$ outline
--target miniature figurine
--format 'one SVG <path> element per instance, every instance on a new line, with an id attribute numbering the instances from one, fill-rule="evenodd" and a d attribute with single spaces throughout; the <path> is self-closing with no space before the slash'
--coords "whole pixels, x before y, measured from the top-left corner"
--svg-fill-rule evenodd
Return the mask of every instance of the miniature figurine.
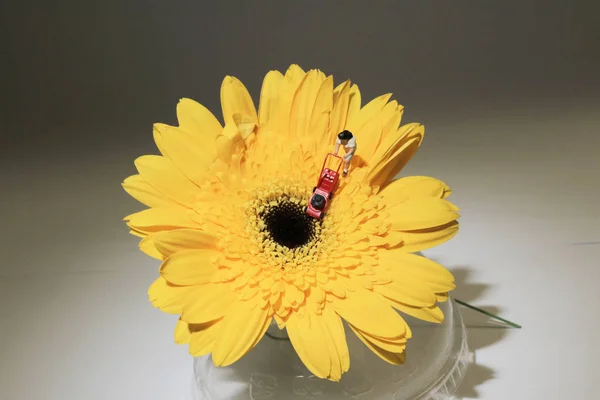
<path id="1" fill-rule="evenodd" d="M 323 219 L 325 210 L 329 202 L 332 198 L 335 189 L 339 179 L 339 170 L 344 160 L 339 156 L 330 152 L 326 157 L 324 161 L 317 185 L 313 188 L 313 192 L 304 211 L 311 217 L 319 219 Z M 337 161 L 336 165 L 332 165 L 332 160 Z"/>
<path id="2" fill-rule="evenodd" d="M 344 160 L 344 165 L 343 176 L 347 176 L 349 171 L 350 163 L 356 151 L 357 146 L 355 137 L 349 130 L 344 130 L 337 135 L 336 143 L 335 148 L 333 153 L 337 155 L 340 147 L 342 144 L 346 153 L 343 155 Z"/>

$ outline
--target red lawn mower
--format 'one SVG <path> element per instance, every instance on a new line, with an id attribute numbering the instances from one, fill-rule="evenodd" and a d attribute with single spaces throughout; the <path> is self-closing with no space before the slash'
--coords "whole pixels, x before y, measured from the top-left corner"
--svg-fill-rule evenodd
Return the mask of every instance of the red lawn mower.
<path id="1" fill-rule="evenodd" d="M 305 212 L 310 216 L 317 219 L 323 219 L 325 210 L 333 196 L 333 192 L 335 189 L 339 179 L 339 171 L 343 163 L 343 158 L 333 153 L 328 153 L 324 161 L 317 185 L 317 186 L 313 188 L 313 193 L 308 201 L 308 205 L 305 209 Z"/>

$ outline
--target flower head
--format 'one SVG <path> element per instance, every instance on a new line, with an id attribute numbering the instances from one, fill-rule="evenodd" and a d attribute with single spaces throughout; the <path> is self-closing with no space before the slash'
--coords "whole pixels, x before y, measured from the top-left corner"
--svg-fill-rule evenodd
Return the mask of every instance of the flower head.
<path id="1" fill-rule="evenodd" d="M 286 331 L 301 360 L 316 376 L 338 381 L 350 363 L 343 321 L 376 355 L 393 364 L 402 363 L 411 330 L 396 310 L 427 321 L 440 322 L 444 318 L 436 303 L 446 300 L 454 285 L 452 275 L 437 263 L 412 253 L 441 244 L 457 233 L 457 208 L 445 199 L 451 190 L 439 180 L 422 176 L 393 179 L 416 152 L 423 138 L 424 127 L 415 123 L 399 126 L 404 108 L 384 94 L 361 107 L 359 87 L 347 81 L 334 88 L 333 78 L 315 69 L 307 73 L 294 64 L 284 74 L 271 70 L 264 79 L 258 111 L 244 85 L 234 77 L 226 77 L 222 83 L 221 98 L 224 126 L 204 106 L 185 98 L 177 105 L 178 128 L 156 123 L 153 136 L 162 156 L 147 155 L 135 160 L 139 174 L 126 179 L 123 186 L 131 195 L 150 208 L 125 218 L 132 233 L 141 237 L 141 250 L 162 261 L 159 278 L 149 287 L 151 303 L 165 312 L 181 315 L 175 333 L 177 343 L 189 343 L 190 354 L 197 356 L 211 353 L 216 366 L 226 366 L 238 360 L 258 343 L 273 320 Z M 338 132 L 351 131 L 358 144 L 349 175 L 341 178 L 322 220 L 309 217 L 304 210 L 321 171 L 322 162 L 334 147 Z"/>

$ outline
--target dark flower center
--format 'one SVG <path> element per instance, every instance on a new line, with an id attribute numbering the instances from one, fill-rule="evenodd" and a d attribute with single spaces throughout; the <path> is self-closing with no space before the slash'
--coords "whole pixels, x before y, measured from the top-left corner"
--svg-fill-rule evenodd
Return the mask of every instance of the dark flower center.
<path id="1" fill-rule="evenodd" d="M 315 225 L 317 221 L 305 213 L 303 205 L 295 203 L 289 200 L 282 200 L 277 205 L 271 206 L 267 206 L 267 208 L 260 216 L 263 220 L 266 226 L 266 230 L 271 237 L 273 241 L 283 246 L 293 249 L 308 244 L 315 234 Z"/>

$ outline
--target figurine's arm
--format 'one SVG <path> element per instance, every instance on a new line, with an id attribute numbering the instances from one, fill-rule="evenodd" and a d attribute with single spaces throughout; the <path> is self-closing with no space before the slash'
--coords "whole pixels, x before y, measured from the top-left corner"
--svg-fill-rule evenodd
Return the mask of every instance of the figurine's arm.
<path id="1" fill-rule="evenodd" d="M 340 146 L 340 145 L 341 144 L 336 142 L 335 148 L 333 153 L 336 155 L 338 154 Z"/>

